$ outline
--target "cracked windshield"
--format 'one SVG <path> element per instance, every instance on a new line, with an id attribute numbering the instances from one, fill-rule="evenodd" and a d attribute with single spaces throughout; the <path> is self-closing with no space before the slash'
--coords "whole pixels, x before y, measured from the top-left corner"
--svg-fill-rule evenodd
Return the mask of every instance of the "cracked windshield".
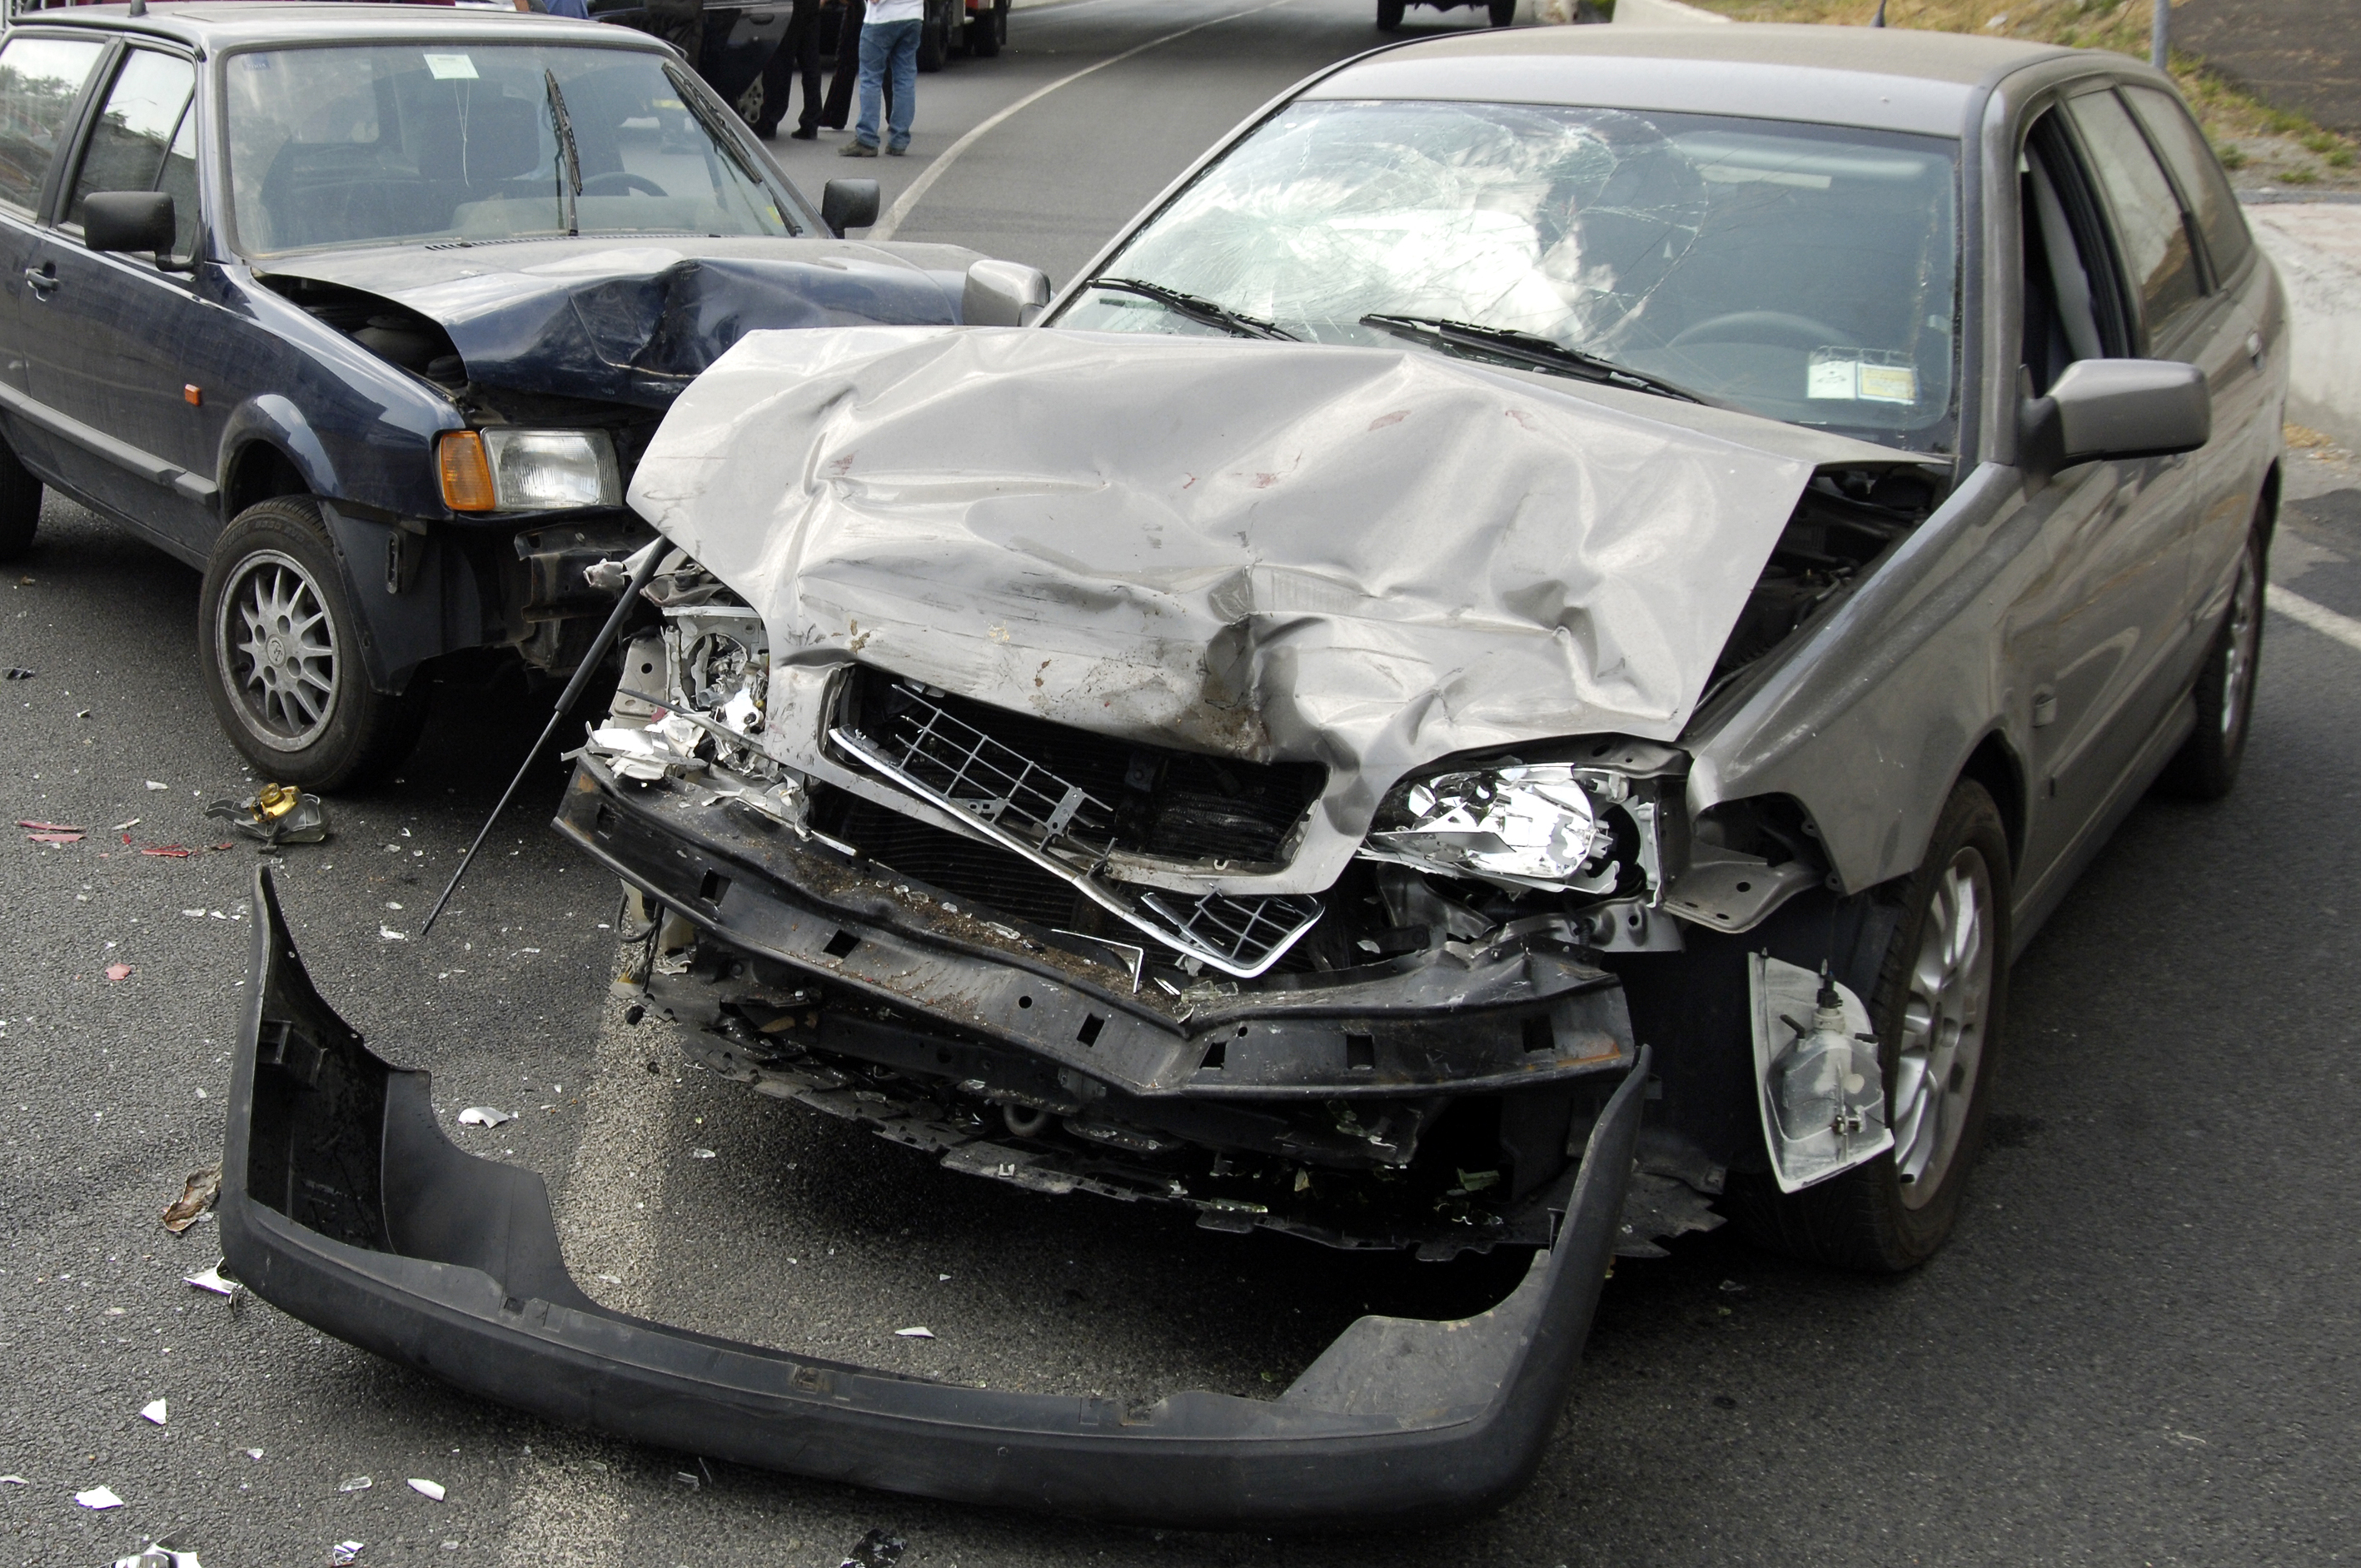
<path id="1" fill-rule="evenodd" d="M 1447 352 L 1597 378 L 1614 366 L 1666 390 L 1915 450 L 1947 453 L 1952 444 L 1956 269 L 1955 143 L 1948 139 L 1679 114 L 1487 104 L 1300 103 L 1272 119 L 1199 179 L 1110 263 L 1060 322 L 1070 328 L 1184 334 L 1277 332 L 1322 343 L 1417 342 Z"/>
<path id="2" fill-rule="evenodd" d="M 740 149 L 704 124 L 668 65 L 642 53 L 605 49 L 434 45 L 249 51 L 228 61 L 228 141 L 238 248 L 256 257 L 330 247 L 558 235 L 785 236 L 801 232 Z"/>

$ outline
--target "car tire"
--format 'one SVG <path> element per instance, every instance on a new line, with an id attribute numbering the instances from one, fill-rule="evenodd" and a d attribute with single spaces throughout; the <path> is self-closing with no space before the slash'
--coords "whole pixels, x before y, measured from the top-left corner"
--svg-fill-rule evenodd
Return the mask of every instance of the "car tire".
<path id="1" fill-rule="evenodd" d="M 5 443 L 0 443 L 0 562 L 19 559 L 30 550 L 39 525 L 44 498 L 43 483 L 23 466 Z"/>
<path id="2" fill-rule="evenodd" d="M 1403 23 L 1407 8 L 1407 0 L 1378 0 L 1376 18 L 1378 30 L 1389 34 L 1398 31 Z"/>
<path id="3" fill-rule="evenodd" d="M 946 36 L 948 25 L 936 8 L 930 7 L 923 19 L 916 58 L 916 69 L 921 72 L 937 72 L 944 68 L 949 53 Z"/>
<path id="4" fill-rule="evenodd" d="M 1982 1134 L 2005 1011 L 2009 945 L 2010 851 L 2004 824 L 1989 793 L 1974 781 L 1960 781 L 1945 805 L 1919 870 L 1872 895 L 1888 904 L 1893 918 L 1865 920 L 1860 927 L 1883 951 L 1852 955 L 1862 962 L 1851 971 L 1877 975 L 1868 1007 L 1876 1033 L 1895 1146 L 1865 1164 L 1795 1193 L 1781 1193 L 1769 1175 L 1730 1175 L 1724 1205 L 1749 1241 L 1809 1261 L 1852 1270 L 1893 1274 L 1915 1267 L 1939 1251 L 1953 1229 Z"/>
<path id="5" fill-rule="evenodd" d="M 1515 18 L 1516 0 L 1489 0 L 1488 11 L 1489 24 L 1493 28 L 1503 28 L 1512 25 Z"/>
<path id="6" fill-rule="evenodd" d="M 234 744 L 268 780 L 326 792 L 360 781 L 401 761 L 414 744 L 424 718 L 427 685 L 418 680 L 401 696 L 373 690 L 359 647 L 359 623 L 317 503 L 306 496 L 263 500 L 238 515 L 215 543 L 200 599 L 201 666 L 209 700 Z"/>
<path id="7" fill-rule="evenodd" d="M 2225 797 L 2235 786 L 2249 732 L 2263 633 L 2268 538 L 2259 527 L 2250 534 L 2239 561 L 2229 603 L 2211 650 L 2192 688 L 2198 725 L 2168 765 L 2159 782 L 2168 792 L 2195 801 L 2214 801 Z"/>
<path id="8" fill-rule="evenodd" d="M 968 25 L 969 53 L 979 59 L 997 58 L 1005 45 L 1009 0 L 1000 0 L 994 7 L 981 14 Z"/>

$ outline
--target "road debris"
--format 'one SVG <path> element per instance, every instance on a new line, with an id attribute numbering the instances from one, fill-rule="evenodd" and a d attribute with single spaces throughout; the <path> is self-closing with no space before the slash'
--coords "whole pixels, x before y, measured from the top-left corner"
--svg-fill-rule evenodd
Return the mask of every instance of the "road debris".
<path id="1" fill-rule="evenodd" d="M 12 1474 L 0 1476 L 0 1485 L 26 1486 L 29 1484 L 26 1478 L 16 1475 Z"/>
<path id="2" fill-rule="evenodd" d="M 144 1406 L 139 1412 L 140 1417 L 159 1426 L 167 1425 L 167 1398 L 159 1398 Z"/>
<path id="3" fill-rule="evenodd" d="M 102 1485 L 74 1494 L 74 1501 L 81 1507 L 95 1512 L 123 1507 L 123 1500 L 107 1486 Z"/>
<path id="4" fill-rule="evenodd" d="M 348 1477 L 340 1482 L 337 1488 L 339 1493 L 346 1494 L 354 1493 L 371 1489 L 374 1484 L 372 1477 L 364 1475 Z"/>
<path id="5" fill-rule="evenodd" d="M 686 1472 L 675 1472 L 673 1478 L 675 1483 L 693 1491 L 699 1489 L 701 1486 L 700 1478 L 696 1474 Z"/>
<path id="6" fill-rule="evenodd" d="M 131 828 L 140 825 L 142 818 L 136 817 L 124 822 L 115 825 L 111 831 L 121 832 L 126 831 Z"/>
<path id="7" fill-rule="evenodd" d="M 192 1173 L 187 1178 L 182 1193 L 164 1212 L 162 1221 L 164 1227 L 176 1235 L 183 1233 L 214 1206 L 218 1195 L 222 1173 L 219 1166 L 215 1165 Z"/>
<path id="8" fill-rule="evenodd" d="M 408 934 L 394 929 L 381 922 L 379 933 L 381 939 L 394 941 L 409 940 Z"/>
<path id="9" fill-rule="evenodd" d="M 5 674 L 5 678 L 9 681 L 21 681 L 35 678 L 37 673 L 29 668 L 20 667 L 8 667 Z"/>
<path id="10" fill-rule="evenodd" d="M 137 1553 L 118 1558 L 113 1568 L 203 1568 L 195 1552 L 177 1550 L 159 1540 Z"/>
<path id="11" fill-rule="evenodd" d="M 118 962 L 108 966 L 104 972 L 107 981 L 118 982 L 129 979 L 134 971 L 133 967 L 126 963 Z"/>
<path id="12" fill-rule="evenodd" d="M 516 1119 L 514 1114 L 496 1108 L 479 1105 L 464 1108 L 458 1114 L 456 1120 L 459 1125 L 493 1128 Z"/>
<path id="13" fill-rule="evenodd" d="M 412 1477 L 405 1482 L 411 1489 L 432 1500 L 440 1501 L 445 1500 L 446 1489 L 440 1484 L 430 1479 Z"/>
<path id="14" fill-rule="evenodd" d="M 692 1158 L 701 1160 L 708 1160 L 718 1157 L 715 1150 L 699 1146 L 693 1146 L 689 1153 Z"/>
<path id="15" fill-rule="evenodd" d="M 142 847 L 138 852 L 145 857 L 185 859 L 192 857 L 193 851 L 182 846 L 170 845 L 159 847 Z"/>
<path id="16" fill-rule="evenodd" d="M 905 1541 L 880 1529 L 873 1529 L 862 1537 L 842 1559 L 839 1568 L 892 1568 L 907 1548 Z"/>
<path id="17" fill-rule="evenodd" d="M 912 1326 L 899 1329 L 895 1332 L 896 1337 L 933 1340 L 937 1337 L 931 1329 L 924 1326 Z"/>
<path id="18" fill-rule="evenodd" d="M 163 783 L 148 779 L 145 783 L 145 786 L 148 791 L 159 792 L 166 791 L 170 787 Z"/>
<path id="19" fill-rule="evenodd" d="M 271 847 L 324 842 L 329 836 L 328 818 L 320 797 L 288 784 L 269 784 L 242 801 L 218 800 L 205 807 L 204 817 L 227 821 L 240 834 Z"/>
<path id="20" fill-rule="evenodd" d="M 336 1543 L 332 1549 L 332 1563 L 341 1568 L 357 1561 L 366 1543 L 358 1541 L 348 1540 Z"/>
<path id="21" fill-rule="evenodd" d="M 213 1293 L 226 1297 L 235 1295 L 239 1287 L 237 1282 L 220 1274 L 220 1264 L 217 1263 L 196 1274 L 184 1277 L 184 1284 Z"/>
<path id="22" fill-rule="evenodd" d="M 265 1455 L 265 1451 L 260 1448 L 247 1448 L 244 1452 L 250 1461 L 260 1461 Z"/>
<path id="23" fill-rule="evenodd" d="M 35 819 L 19 819 L 16 826 L 27 829 L 27 840 L 37 843 L 60 845 L 79 842 L 87 831 L 80 826 L 61 824 Z"/>

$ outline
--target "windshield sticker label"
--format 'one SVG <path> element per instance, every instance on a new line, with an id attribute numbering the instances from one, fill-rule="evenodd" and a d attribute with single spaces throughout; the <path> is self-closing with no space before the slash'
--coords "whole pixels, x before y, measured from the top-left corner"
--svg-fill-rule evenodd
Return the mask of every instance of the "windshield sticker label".
<path id="1" fill-rule="evenodd" d="M 423 59 L 432 77 L 437 80 L 476 80 L 479 76 L 467 54 L 425 53 Z"/>
<path id="2" fill-rule="evenodd" d="M 1907 356 L 1895 352 L 1847 347 L 1825 347 L 1813 351 L 1806 367 L 1806 397 L 1813 400 L 1836 400 L 1905 404 L 1916 402 L 1916 367 Z"/>

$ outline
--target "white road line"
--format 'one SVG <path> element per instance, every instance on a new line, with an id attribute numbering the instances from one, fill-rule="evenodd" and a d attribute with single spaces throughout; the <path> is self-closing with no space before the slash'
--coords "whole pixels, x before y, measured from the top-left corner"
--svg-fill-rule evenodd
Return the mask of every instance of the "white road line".
<path id="1" fill-rule="evenodd" d="M 2274 583 L 2268 588 L 2268 604 L 2290 619 L 2361 652 L 2361 621 L 2320 605 Z"/>
<path id="2" fill-rule="evenodd" d="M 915 205 L 942 174 L 977 140 L 1023 110 L 1066 85 L 1142 53 L 1213 26 L 1289 4 L 1291 0 L 1269 0 L 1265 4 L 1217 16 L 1161 36 L 1052 81 L 994 114 L 960 137 L 900 194 L 882 220 L 870 230 L 867 239 L 890 240 Z"/>

